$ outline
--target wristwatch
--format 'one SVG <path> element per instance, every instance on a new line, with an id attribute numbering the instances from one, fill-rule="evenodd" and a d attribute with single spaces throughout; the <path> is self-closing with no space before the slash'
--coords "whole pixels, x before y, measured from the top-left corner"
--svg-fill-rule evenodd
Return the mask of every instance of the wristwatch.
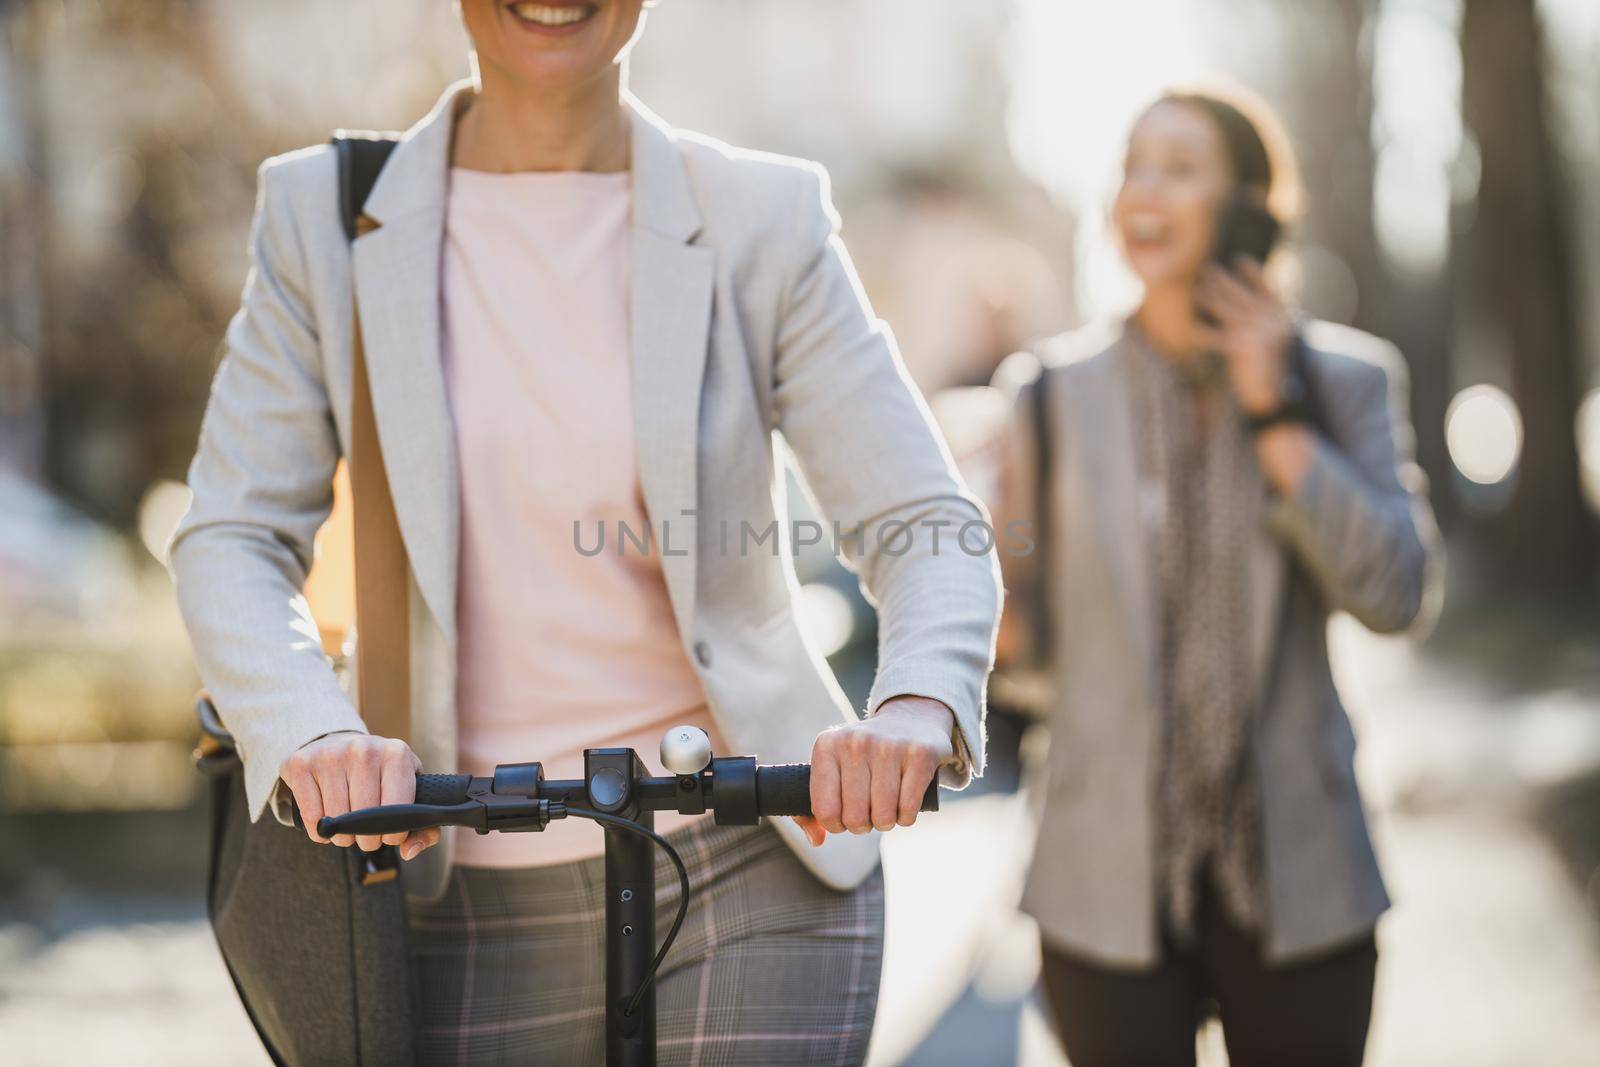
<path id="1" fill-rule="evenodd" d="M 1251 435 L 1255 436 L 1272 427 L 1285 424 L 1301 424 L 1308 421 L 1307 398 L 1307 387 L 1301 375 L 1291 368 L 1284 376 L 1279 389 L 1279 402 L 1274 408 L 1259 414 L 1247 414 L 1244 418 L 1245 427 Z"/>

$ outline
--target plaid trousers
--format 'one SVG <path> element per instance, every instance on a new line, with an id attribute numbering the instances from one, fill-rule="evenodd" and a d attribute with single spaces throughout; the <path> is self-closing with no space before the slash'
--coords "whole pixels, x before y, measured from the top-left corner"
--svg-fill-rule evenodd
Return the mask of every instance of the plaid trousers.
<path id="1" fill-rule="evenodd" d="M 776 834 L 765 827 L 718 827 L 707 818 L 667 835 L 687 866 L 693 893 L 683 927 L 656 980 L 658 1049 L 663 1065 L 860 1064 L 865 1059 L 876 1007 L 883 949 L 883 885 L 881 868 L 853 892 L 839 892 L 817 882 Z M 596 857 L 557 866 L 513 869 L 456 868 L 441 899 L 410 905 L 412 970 L 420 996 L 420 1052 L 424 1064 L 600 1064 L 604 1062 L 604 862 Z M 679 880 L 668 859 L 657 857 L 658 939 L 668 930 L 679 900 Z"/>

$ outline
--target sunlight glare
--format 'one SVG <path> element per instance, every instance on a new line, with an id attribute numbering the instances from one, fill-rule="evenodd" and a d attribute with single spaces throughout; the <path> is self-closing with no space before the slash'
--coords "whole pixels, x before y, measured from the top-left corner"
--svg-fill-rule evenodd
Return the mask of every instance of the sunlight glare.
<path id="1" fill-rule="evenodd" d="M 1522 422 L 1516 404 L 1504 390 L 1491 385 L 1480 384 L 1463 389 L 1450 403 L 1446 416 L 1446 442 L 1452 462 L 1467 479 L 1481 485 L 1493 485 L 1504 481 L 1514 469 L 1520 454 L 1523 436 Z"/>

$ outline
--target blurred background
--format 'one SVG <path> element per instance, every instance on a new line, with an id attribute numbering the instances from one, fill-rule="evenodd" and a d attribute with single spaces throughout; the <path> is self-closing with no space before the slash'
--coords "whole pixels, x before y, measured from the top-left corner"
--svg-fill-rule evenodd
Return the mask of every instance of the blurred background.
<path id="1" fill-rule="evenodd" d="M 1443 618 L 1425 642 L 1374 638 L 1336 619 L 1337 670 L 1361 739 L 1360 771 L 1396 907 L 1384 921 L 1370 1063 L 1399 1065 L 1600 1063 L 1600 399 L 1600 5 L 1591 0 L 813 0 L 665 0 L 633 60 L 633 89 L 668 120 L 742 145 L 819 159 L 828 166 L 861 276 L 976 482 L 985 460 L 971 414 L 940 391 L 985 381 L 998 360 L 1030 339 L 1127 307 L 1131 294 L 1103 224 L 1129 121 L 1163 85 L 1220 74 L 1257 89 L 1284 114 L 1304 167 L 1310 209 L 1296 233 L 1299 299 L 1308 312 L 1389 336 L 1410 361 L 1418 451 L 1450 549 Z M 11 1063 L 265 1062 L 229 986 L 203 916 L 205 807 L 190 761 L 196 680 L 159 551 L 187 501 L 183 485 L 224 326 L 237 303 L 259 160 L 325 138 L 333 127 L 405 128 L 466 68 L 464 37 L 444 0 L 0 0 L 0 556 L 0 1060 Z M 1026 724 L 994 722 L 995 771 L 934 821 L 887 839 L 891 927 L 875 1063 L 1062 1064 L 1034 1000 L 1037 943 L 1014 906 L 1028 849 Z M 853 695 L 863 694 L 872 672 L 873 614 L 829 559 L 800 558 L 810 622 Z M 955 876 L 938 858 L 953 848 L 972 857 Z M 1201 1037 L 1208 1064 L 1226 1062 L 1213 1033 Z"/>

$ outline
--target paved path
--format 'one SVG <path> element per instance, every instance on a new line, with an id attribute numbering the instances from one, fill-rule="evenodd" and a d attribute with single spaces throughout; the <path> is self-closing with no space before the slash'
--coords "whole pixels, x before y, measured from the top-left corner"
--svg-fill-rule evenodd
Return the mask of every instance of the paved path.
<path id="1" fill-rule="evenodd" d="M 1373 638 L 1351 624 L 1335 624 L 1335 654 L 1341 687 L 1350 700 L 1361 741 L 1359 769 L 1395 906 L 1379 928 L 1382 964 L 1368 1058 L 1369 1067 L 1580 1067 L 1600 1064 L 1600 872 L 1575 874 L 1550 837 L 1542 813 L 1575 793 L 1579 782 L 1600 783 L 1600 686 L 1593 654 L 1583 653 L 1551 688 L 1512 694 L 1469 672 L 1418 660 L 1407 642 Z M 890 970 L 920 984 L 919 993 L 886 990 L 877 1048 L 887 1054 L 879 1062 L 934 1067 L 987 1063 L 1056 1067 L 1066 1062 L 1042 1018 L 1032 986 L 1039 962 L 1026 918 L 1008 925 L 968 918 L 972 955 L 973 978 L 948 1010 L 933 998 L 952 983 L 897 968 L 892 945 Z M 965 868 L 1004 868 L 1014 851 L 1011 843 L 959 825 L 969 813 L 955 804 L 913 847 L 939 849 L 938 834 L 965 851 Z M 1226 1064 L 1218 1031 L 1201 1037 L 1202 1065 Z M 919 883 L 889 882 L 891 909 L 924 892 Z M 1573 815 L 1600 848 L 1599 810 Z M 943 1012 L 936 1025 L 900 1007 L 918 1001 Z"/>

